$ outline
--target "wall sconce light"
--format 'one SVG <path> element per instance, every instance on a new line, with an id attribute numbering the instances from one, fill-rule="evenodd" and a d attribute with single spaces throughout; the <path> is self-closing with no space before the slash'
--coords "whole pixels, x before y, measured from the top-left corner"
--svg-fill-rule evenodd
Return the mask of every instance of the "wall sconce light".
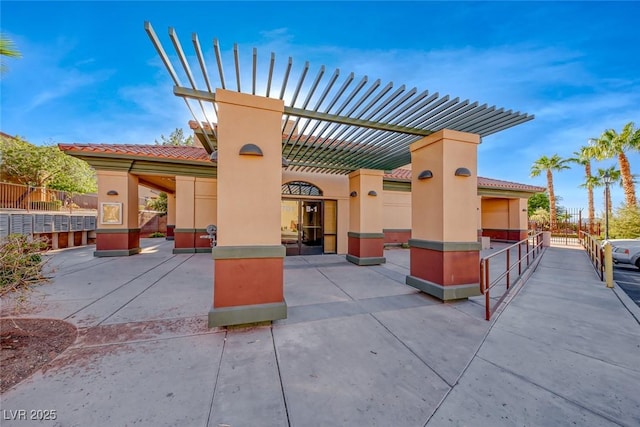
<path id="1" fill-rule="evenodd" d="M 377 196 L 377 192 L 373 190 L 369 191 L 368 194 L 370 196 L 375 196 L 373 197 Z"/>
<path id="2" fill-rule="evenodd" d="M 209 158 L 211 162 L 216 163 L 217 163 L 218 159 L 218 153 L 217 151 L 213 151 L 210 155 Z"/>
<path id="3" fill-rule="evenodd" d="M 421 180 L 431 179 L 433 176 L 433 174 L 431 170 L 424 170 L 418 175 L 418 179 Z"/>
<path id="4" fill-rule="evenodd" d="M 350 197 L 357 197 L 357 193 L 356 191 L 352 191 L 350 194 Z"/>
<path id="5" fill-rule="evenodd" d="M 527 212 L 527 209 L 524 209 L 523 207 L 522 212 Z"/>
<path id="6" fill-rule="evenodd" d="M 256 156 L 263 156 L 263 153 L 261 149 L 257 145 L 250 143 L 249 143 L 242 146 L 239 152 L 239 155 Z"/>
<path id="7" fill-rule="evenodd" d="M 284 168 L 288 167 L 290 163 L 289 162 L 286 158 L 282 157 L 282 167 Z"/>
<path id="8" fill-rule="evenodd" d="M 107 195 L 111 196 L 115 196 L 119 194 L 116 190 L 109 190 L 107 193 Z"/>
<path id="9" fill-rule="evenodd" d="M 459 168 L 455 170 L 455 176 L 468 177 L 472 176 L 471 175 L 471 173 L 469 169 L 462 167 Z"/>

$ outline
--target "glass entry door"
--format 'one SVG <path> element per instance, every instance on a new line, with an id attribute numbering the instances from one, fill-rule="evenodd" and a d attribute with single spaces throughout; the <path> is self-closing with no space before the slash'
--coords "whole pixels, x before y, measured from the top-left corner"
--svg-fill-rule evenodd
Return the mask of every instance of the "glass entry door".
<path id="1" fill-rule="evenodd" d="M 286 253 L 288 256 L 295 255 L 310 255 L 323 253 L 323 201 L 319 200 L 282 200 L 281 205 L 281 235 L 282 243 L 286 248 Z"/>

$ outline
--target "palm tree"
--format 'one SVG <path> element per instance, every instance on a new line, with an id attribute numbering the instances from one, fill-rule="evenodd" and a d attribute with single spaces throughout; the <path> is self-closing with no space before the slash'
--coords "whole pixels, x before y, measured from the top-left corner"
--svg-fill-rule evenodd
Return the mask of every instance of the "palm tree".
<path id="1" fill-rule="evenodd" d="M 7 37 L 3 34 L 0 34 L 0 56 L 5 57 L 10 57 L 17 58 L 22 57 L 20 53 L 16 48 L 13 42 Z M 3 62 L 0 65 L 0 72 L 3 72 L 7 69 Z"/>
<path id="2" fill-rule="evenodd" d="M 531 169 L 531 177 L 538 177 L 543 171 L 546 172 L 547 182 L 547 186 L 549 194 L 550 210 L 550 222 L 551 230 L 553 231 L 557 228 L 556 205 L 556 199 L 553 184 L 553 176 L 552 171 L 559 171 L 570 168 L 565 163 L 569 160 L 560 158 L 556 153 L 552 157 L 542 156 L 533 163 Z"/>
<path id="3" fill-rule="evenodd" d="M 591 161 L 595 156 L 594 149 L 592 145 L 582 146 L 579 151 L 573 153 L 576 157 L 569 159 L 569 161 L 582 165 L 585 169 L 585 182 L 579 187 L 586 188 L 588 193 L 588 204 L 589 226 L 589 234 L 593 234 L 594 228 L 594 221 L 595 213 L 593 189 L 593 181 L 591 171 Z"/>
<path id="4" fill-rule="evenodd" d="M 625 152 L 631 150 L 636 150 L 640 151 L 640 129 L 636 129 L 634 122 L 629 122 L 623 128 L 622 132 L 618 133 L 613 129 L 605 130 L 596 142 L 595 150 L 596 158 L 600 160 L 617 157 L 625 196 L 626 205 L 630 207 L 637 206 L 634 181 L 631 172 L 629 162 Z"/>

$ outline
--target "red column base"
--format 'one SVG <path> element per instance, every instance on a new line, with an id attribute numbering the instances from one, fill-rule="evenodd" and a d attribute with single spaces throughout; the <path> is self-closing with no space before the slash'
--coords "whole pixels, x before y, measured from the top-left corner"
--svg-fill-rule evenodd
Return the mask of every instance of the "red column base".
<path id="1" fill-rule="evenodd" d="M 409 241 L 410 247 L 410 275 L 406 278 L 406 283 L 444 301 L 449 300 L 466 298 L 480 294 L 479 282 L 480 284 L 479 258 L 480 244 L 476 242 L 437 242 L 412 239 Z"/>
<path id="2" fill-rule="evenodd" d="M 348 253 L 346 257 L 348 261 L 358 265 L 378 265 L 386 262 L 384 255 L 384 233 L 364 233 L 348 232 Z"/>
<path id="3" fill-rule="evenodd" d="M 482 229 L 482 236 L 489 237 L 493 240 L 500 241 L 517 242 L 526 239 L 528 235 L 528 230 L 510 229 Z"/>
<path id="4" fill-rule="evenodd" d="M 174 229 L 173 235 L 174 245 L 173 254 L 196 253 L 207 253 L 211 252 L 211 240 L 207 238 L 203 238 L 200 236 L 208 236 L 206 230 L 207 229 Z"/>
<path id="5" fill-rule="evenodd" d="M 100 257 L 123 256 L 128 256 L 140 253 L 140 229 L 98 229 L 96 232 L 96 250 L 93 256 Z"/>
<path id="6" fill-rule="evenodd" d="M 286 318 L 286 304 L 284 300 L 284 262 L 285 248 L 281 246 L 244 246 L 240 247 L 217 247 L 213 248 L 214 268 L 214 288 L 212 309 L 209 313 L 209 326 L 222 326 L 269 321 Z"/>

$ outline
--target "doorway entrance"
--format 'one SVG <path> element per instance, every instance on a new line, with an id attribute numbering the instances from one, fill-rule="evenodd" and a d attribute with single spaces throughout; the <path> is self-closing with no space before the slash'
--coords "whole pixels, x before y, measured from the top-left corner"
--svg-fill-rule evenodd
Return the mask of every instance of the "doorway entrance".
<path id="1" fill-rule="evenodd" d="M 286 256 L 297 255 L 311 255 L 324 253 L 323 244 L 323 200 L 282 200 L 282 221 L 281 228 L 282 244 L 286 247 Z"/>

